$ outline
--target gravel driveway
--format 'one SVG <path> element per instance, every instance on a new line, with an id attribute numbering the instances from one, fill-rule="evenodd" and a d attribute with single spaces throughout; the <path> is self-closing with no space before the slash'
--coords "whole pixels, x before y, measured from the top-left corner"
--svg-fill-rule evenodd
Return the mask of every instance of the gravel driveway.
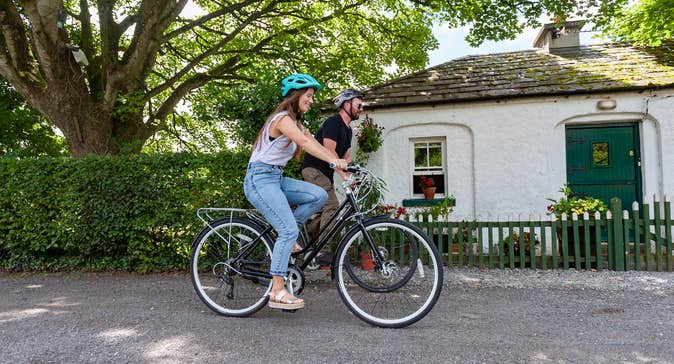
<path id="1" fill-rule="evenodd" d="M 311 273 L 304 294 L 307 307 L 293 314 L 265 308 L 251 317 L 239 319 L 217 316 L 199 301 L 186 273 L 141 275 L 121 273 L 0 274 L 0 363 L 179 363 L 192 362 L 277 363 L 378 362 L 430 363 L 674 363 L 674 273 L 604 272 L 493 270 L 486 271 L 453 269 L 447 271 L 442 296 L 432 312 L 420 322 L 403 329 L 377 329 L 351 315 L 341 301 L 334 286 L 321 271 Z"/>

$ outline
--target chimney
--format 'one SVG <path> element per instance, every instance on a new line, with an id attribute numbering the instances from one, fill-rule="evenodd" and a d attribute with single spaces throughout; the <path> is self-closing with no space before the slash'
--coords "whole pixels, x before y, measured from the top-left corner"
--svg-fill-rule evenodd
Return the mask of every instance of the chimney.
<path id="1" fill-rule="evenodd" d="M 540 48 L 548 52 L 554 52 L 555 49 L 571 47 L 579 47 L 580 45 L 579 33 L 585 22 L 584 20 L 579 20 L 560 23 L 555 23 L 545 24 L 538 34 L 533 45 L 536 48 Z"/>

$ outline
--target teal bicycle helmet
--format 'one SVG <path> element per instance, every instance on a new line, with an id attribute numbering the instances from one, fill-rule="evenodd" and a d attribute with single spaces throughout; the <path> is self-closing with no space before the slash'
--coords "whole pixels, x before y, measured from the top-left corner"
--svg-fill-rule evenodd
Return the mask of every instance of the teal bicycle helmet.
<path id="1" fill-rule="evenodd" d="M 298 74 L 293 74 L 283 79 L 282 84 L 283 85 L 282 92 L 282 96 L 286 96 L 290 90 L 296 89 L 311 88 L 315 88 L 318 92 L 323 86 L 311 76 L 307 74 L 296 73 Z"/>

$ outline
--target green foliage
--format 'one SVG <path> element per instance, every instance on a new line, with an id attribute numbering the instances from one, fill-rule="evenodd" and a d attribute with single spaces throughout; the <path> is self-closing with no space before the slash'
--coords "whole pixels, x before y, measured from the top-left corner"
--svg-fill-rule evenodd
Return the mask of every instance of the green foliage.
<path id="1" fill-rule="evenodd" d="M 0 77 L 0 157 L 21 158 L 35 156 L 61 156 L 66 154 L 67 150 L 64 138 L 57 136 L 45 118 L 40 115 L 37 111 L 29 107 L 25 101 L 4 78 Z"/>
<path id="2" fill-rule="evenodd" d="M 561 219 L 561 215 L 565 212 L 568 218 L 575 212 L 578 216 L 582 216 L 586 211 L 593 220 L 595 212 L 603 213 L 608 210 L 605 204 L 601 199 L 590 197 L 581 197 L 573 196 L 573 193 L 567 182 L 559 191 L 563 194 L 563 197 L 558 200 L 550 198 L 547 199 L 553 203 L 547 207 L 547 214 L 550 215 L 554 214 L 558 220 Z"/>
<path id="3" fill-rule="evenodd" d="M 606 20 L 606 24 L 602 29 L 602 34 L 616 41 L 627 41 L 639 45 L 651 45 L 656 46 L 661 44 L 663 40 L 671 40 L 674 36 L 674 0 L 640 0 L 618 11 L 613 18 Z"/>
<path id="4" fill-rule="evenodd" d="M 209 206 L 248 208 L 242 186 L 249 154 L 225 152 L 212 155 L 173 154 L 141 155 L 134 157 L 86 157 L 78 159 L 58 158 L 0 159 L 0 269 L 21 270 L 119 269 L 123 270 L 148 271 L 183 269 L 187 268 L 191 241 L 204 225 L 195 216 L 197 208 Z"/>
<path id="5" fill-rule="evenodd" d="M 466 39 L 472 46 L 478 46 L 486 40 L 496 41 L 509 39 L 513 39 L 527 27 L 540 27 L 540 19 L 553 19 L 559 17 L 561 22 L 568 18 L 595 19 L 599 13 L 610 19 L 614 11 L 625 4 L 628 0 L 606 0 L 594 1 L 558 0 L 522 1 L 518 2 L 487 0 L 456 1 L 434 0 L 427 0 L 422 2 L 425 9 L 430 9 L 437 19 L 447 24 L 452 28 L 466 26 L 470 29 Z"/>
<path id="6" fill-rule="evenodd" d="M 153 138 L 143 150 L 147 151 L 169 151 L 177 144 L 183 149 L 193 152 L 216 152 L 230 148 L 249 148 L 253 143 L 260 129 L 271 113 L 282 100 L 280 81 L 291 72 L 281 69 L 267 70 L 263 67 L 259 70 L 257 82 L 240 84 L 225 88 L 214 81 L 186 97 L 191 105 L 192 115 L 174 115 L 173 122 L 168 124 L 166 129 Z M 313 133 L 323 120 L 317 105 L 331 96 L 322 91 L 314 96 L 315 105 L 303 116 L 303 122 Z"/>
<path id="7" fill-rule="evenodd" d="M 61 113 L 51 112 L 49 122 L 66 130 L 83 129 L 81 133 L 67 132 L 72 151 L 79 156 L 89 153 L 126 153 L 129 146 L 143 145 L 156 133 L 161 133 L 152 143 L 151 150 L 165 151 L 176 147 L 165 140 L 175 141 L 184 150 L 212 150 L 230 142 L 244 144 L 265 118 L 273 101 L 265 90 L 271 79 L 279 80 L 278 73 L 307 72 L 323 82 L 328 95 L 343 87 L 365 88 L 426 67 L 429 51 L 439 46 L 431 31 L 435 21 L 452 27 L 467 26 L 471 29 L 468 39 L 474 46 L 489 40 L 513 39 L 526 26 L 536 26 L 543 15 L 588 17 L 595 8 L 607 14 L 628 0 L 577 1 L 573 0 L 549 0 L 516 2 L 487 0 L 455 1 L 436 0 L 414 1 L 375 0 L 371 1 L 250 1 L 233 3 L 201 0 L 191 1 L 103 1 L 91 12 L 92 1 L 57 2 L 70 15 L 61 30 L 56 29 L 58 11 L 30 11 L 18 1 L 2 1 L 3 25 L 5 51 L 0 53 L 0 74 L 9 79 L 40 110 L 74 110 Z M 189 102 L 199 110 L 197 97 L 207 102 L 220 93 L 225 94 L 219 113 L 206 112 L 193 119 L 178 111 Z M 77 45 L 87 56 L 89 66 L 75 65 L 71 57 L 53 57 L 53 50 L 62 48 L 64 43 Z M 96 110 L 96 121 L 78 124 L 72 112 L 85 109 L 79 117 L 92 117 L 90 110 Z M 186 3 L 196 4 L 201 9 L 192 16 L 183 10 Z M 221 137 L 231 121 L 234 140 Z M 262 97 L 237 97 L 248 85 L 253 85 L 250 95 Z M 25 24 L 47 24 L 36 38 L 34 28 Z"/>
<path id="8" fill-rule="evenodd" d="M 413 213 L 417 220 L 422 216 L 425 220 L 427 216 L 432 216 L 435 222 L 440 217 L 445 217 L 452 213 L 454 209 L 456 198 L 452 195 L 446 197 L 439 203 L 431 206 L 415 208 Z"/>

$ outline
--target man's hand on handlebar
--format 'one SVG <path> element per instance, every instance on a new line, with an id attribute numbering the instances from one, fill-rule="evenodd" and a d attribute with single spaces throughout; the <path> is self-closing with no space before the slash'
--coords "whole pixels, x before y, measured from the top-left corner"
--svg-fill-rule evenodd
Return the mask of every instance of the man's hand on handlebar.
<path id="1" fill-rule="evenodd" d="M 329 164 L 331 168 L 335 169 L 339 168 L 340 169 L 346 169 L 348 164 L 346 160 L 342 159 L 336 159 L 329 163 Z"/>

